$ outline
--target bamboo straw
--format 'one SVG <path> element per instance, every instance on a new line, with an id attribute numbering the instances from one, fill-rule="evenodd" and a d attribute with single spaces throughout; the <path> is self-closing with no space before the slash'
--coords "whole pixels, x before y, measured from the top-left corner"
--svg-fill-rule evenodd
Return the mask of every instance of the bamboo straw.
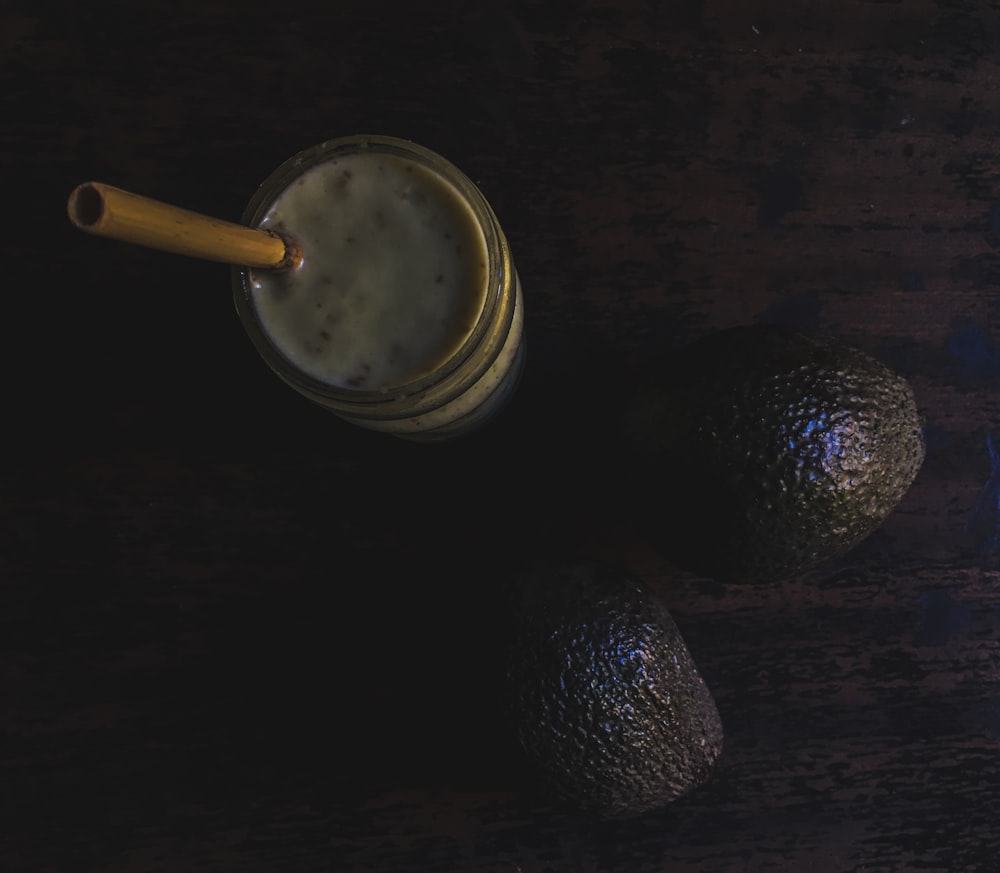
<path id="1" fill-rule="evenodd" d="M 171 205 L 98 182 L 80 184 L 70 195 L 67 206 L 70 221 L 77 227 L 87 232 L 168 252 L 221 262 L 259 268 L 279 269 L 298 266 L 303 258 L 298 245 L 271 232 L 217 219 Z"/>

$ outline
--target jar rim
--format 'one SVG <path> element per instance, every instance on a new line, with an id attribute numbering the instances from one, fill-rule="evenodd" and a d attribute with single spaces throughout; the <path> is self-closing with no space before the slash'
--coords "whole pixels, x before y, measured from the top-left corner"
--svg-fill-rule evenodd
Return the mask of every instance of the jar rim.
<path id="1" fill-rule="evenodd" d="M 250 267 L 235 265 L 232 270 L 235 303 L 241 321 L 258 352 L 276 373 L 298 391 L 321 402 L 333 402 L 357 409 L 366 407 L 372 410 L 400 401 L 412 402 L 412 398 L 452 377 L 487 338 L 494 315 L 501 302 L 511 267 L 505 241 L 493 210 L 480 190 L 459 168 L 436 152 L 409 140 L 385 135 L 362 135 L 358 134 L 328 140 L 296 153 L 283 162 L 261 182 L 244 210 L 241 220 L 244 225 L 257 228 L 267 211 L 296 178 L 313 167 L 335 158 L 369 152 L 393 155 L 417 162 L 453 187 L 471 211 L 484 238 L 487 260 L 487 284 L 482 308 L 471 332 L 447 359 L 419 377 L 400 384 L 374 389 L 349 389 L 330 384 L 303 371 L 274 344 L 261 323 L 250 292 Z M 464 387 L 457 382 L 454 394 L 460 394 Z"/>

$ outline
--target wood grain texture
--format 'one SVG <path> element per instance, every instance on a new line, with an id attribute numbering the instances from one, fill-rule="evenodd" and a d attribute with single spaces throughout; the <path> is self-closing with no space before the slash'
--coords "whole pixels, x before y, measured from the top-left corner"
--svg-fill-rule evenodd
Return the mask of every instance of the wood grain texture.
<path id="1" fill-rule="evenodd" d="M 598 2 L 297 3 L 292 7 L 155 1 L 141 5 L 10 3 L 0 13 L 0 156 L 11 223 L 0 245 L 17 270 L 5 296 L 4 377 L 7 449 L 0 480 L 0 861 L 3 871 L 468 871 L 472 873 L 838 871 L 995 871 L 1000 850 L 1000 472 L 987 438 L 1000 426 L 998 101 L 1000 12 L 989 2 Z M 444 153 L 480 184 L 506 228 L 524 285 L 530 359 L 512 408 L 489 430 L 453 447 L 414 446 L 350 428 L 294 396 L 258 360 L 234 314 L 227 268 L 89 238 L 65 221 L 65 196 L 89 177 L 235 221 L 257 184 L 289 154 L 332 136 L 359 131 L 405 136 Z M 927 460 L 912 490 L 879 532 L 844 559 L 781 586 L 721 585 L 672 570 L 634 534 L 637 507 L 622 484 L 614 411 L 654 353 L 730 324 L 777 320 L 832 332 L 879 357 L 910 379 L 926 422 Z M 504 731 L 494 694 L 503 631 L 494 580 L 504 567 L 543 554 L 612 556 L 639 571 L 667 602 L 720 705 L 727 745 L 715 780 L 657 815 L 613 825 L 582 821 L 536 798 Z"/>

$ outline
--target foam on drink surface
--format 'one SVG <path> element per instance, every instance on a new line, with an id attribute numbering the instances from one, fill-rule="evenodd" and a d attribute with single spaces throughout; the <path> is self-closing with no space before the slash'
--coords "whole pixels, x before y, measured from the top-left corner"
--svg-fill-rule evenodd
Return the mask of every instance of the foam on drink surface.
<path id="1" fill-rule="evenodd" d="M 449 183 L 425 167 L 399 156 L 362 152 L 324 162 L 307 170 L 278 196 L 259 225 L 299 240 L 305 256 L 301 267 L 290 271 L 250 271 L 251 298 L 261 325 L 273 344 L 299 369 L 319 381 L 345 389 L 376 390 L 400 386 L 427 373 L 456 353 L 471 332 L 484 306 L 487 281 L 486 240 L 471 209 Z"/>

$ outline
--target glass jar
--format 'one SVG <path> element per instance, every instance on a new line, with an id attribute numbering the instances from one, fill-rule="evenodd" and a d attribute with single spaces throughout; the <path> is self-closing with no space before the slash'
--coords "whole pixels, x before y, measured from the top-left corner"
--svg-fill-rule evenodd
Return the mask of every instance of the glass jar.
<path id="1" fill-rule="evenodd" d="M 459 437 L 486 423 L 506 404 L 517 386 L 524 360 L 523 307 L 520 285 L 505 236 L 493 211 L 479 189 L 456 167 L 436 153 L 405 140 L 382 136 L 350 136 L 325 142 L 290 158 L 263 182 L 244 211 L 242 223 L 288 236 L 302 246 L 302 263 L 283 271 L 260 271 L 245 267 L 232 268 L 236 310 L 254 346 L 273 371 L 296 391 L 353 424 L 413 440 L 434 441 Z M 394 357 L 407 357 L 409 341 L 422 346 L 426 364 L 412 363 L 410 369 L 395 367 Z M 469 241 L 476 254 L 454 255 L 463 248 L 454 239 Z M 439 309 L 435 298 L 441 285 L 448 286 Z M 440 326 L 448 321 L 458 325 L 447 337 Z"/>

